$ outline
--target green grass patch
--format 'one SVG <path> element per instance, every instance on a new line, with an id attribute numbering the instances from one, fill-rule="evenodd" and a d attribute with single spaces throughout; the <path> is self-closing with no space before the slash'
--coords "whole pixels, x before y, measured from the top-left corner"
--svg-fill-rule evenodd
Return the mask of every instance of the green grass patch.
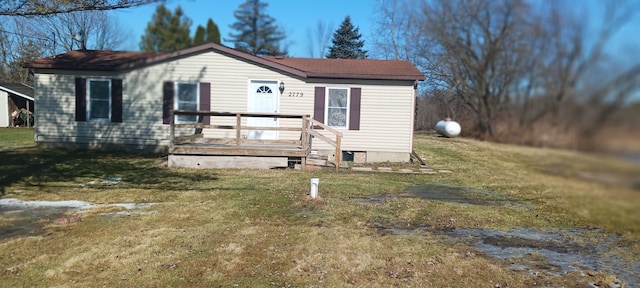
<path id="1" fill-rule="evenodd" d="M 0 150 L 4 150 L 14 148 L 31 147 L 35 146 L 34 137 L 34 128 L 0 128 Z"/>

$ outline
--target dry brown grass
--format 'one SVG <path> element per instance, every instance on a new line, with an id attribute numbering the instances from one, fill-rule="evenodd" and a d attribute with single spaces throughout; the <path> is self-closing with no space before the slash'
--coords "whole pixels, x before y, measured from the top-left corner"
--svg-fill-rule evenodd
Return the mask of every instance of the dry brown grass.
<path id="1" fill-rule="evenodd" d="M 544 230 L 557 228 L 595 226 L 621 234 L 632 259 L 640 254 L 640 193 L 632 187 L 640 168 L 624 162 L 571 152 L 501 145 L 464 139 L 449 139 L 418 135 L 414 146 L 433 169 L 448 169 L 454 173 L 431 175 L 413 174 L 275 170 L 197 170 L 164 168 L 162 158 L 90 153 L 58 156 L 56 165 L 41 166 L 39 172 L 3 180 L 6 196 L 29 200 L 82 200 L 94 203 L 158 203 L 137 213 L 120 215 L 103 213 L 125 211 L 120 208 L 98 208 L 84 212 L 80 225 L 47 225 L 42 235 L 0 239 L 0 284 L 9 287 L 363 287 L 488 287 L 575 286 L 590 282 L 606 284 L 613 277 L 603 272 L 585 276 L 574 273 L 561 276 L 533 275 L 508 269 L 508 263 L 484 255 L 469 245 L 449 240 L 438 232 L 452 227 L 506 229 L 521 227 Z M 466 205 L 412 198 L 395 197 L 381 203 L 358 202 L 354 198 L 378 195 L 401 195 L 410 185 L 428 183 L 448 184 L 492 191 L 531 204 L 530 208 Z M 307 195 L 311 176 L 320 178 L 320 201 L 310 201 Z M 428 226 L 419 233 L 395 235 L 378 229 L 382 225 L 411 229 Z M 122 182 L 111 186 L 85 184 L 109 176 L 122 176 Z M 24 152 L 45 162 L 48 158 L 37 151 Z M 5 153 L 2 159 L 15 159 Z"/>

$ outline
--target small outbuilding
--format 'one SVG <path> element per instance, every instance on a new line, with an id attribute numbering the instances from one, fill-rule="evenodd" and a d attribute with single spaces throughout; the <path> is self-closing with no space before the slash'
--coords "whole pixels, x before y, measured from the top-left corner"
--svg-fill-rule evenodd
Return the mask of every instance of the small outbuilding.
<path id="1" fill-rule="evenodd" d="M 414 112 L 417 83 L 426 77 L 409 62 L 400 60 L 340 59 L 323 59 L 255 56 L 213 42 L 169 53 L 82 50 L 35 60 L 24 65 L 34 74 L 38 125 L 34 134 L 39 146 L 139 150 L 169 152 L 169 166 L 220 167 L 220 163 L 227 163 L 227 167 L 244 167 L 246 163 L 266 162 L 265 167 L 290 166 L 292 161 L 303 165 L 311 157 L 332 159 L 338 164 L 344 158 L 358 162 L 409 161 L 412 150 Z"/>

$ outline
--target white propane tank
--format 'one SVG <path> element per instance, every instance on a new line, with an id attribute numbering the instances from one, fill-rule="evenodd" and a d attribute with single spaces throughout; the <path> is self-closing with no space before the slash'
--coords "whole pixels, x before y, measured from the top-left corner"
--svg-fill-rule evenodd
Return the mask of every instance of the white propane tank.
<path id="1" fill-rule="evenodd" d="M 461 131 L 461 127 L 458 122 L 453 121 L 448 118 L 444 119 L 446 120 L 442 120 L 436 123 L 435 129 L 437 133 L 443 136 L 450 137 L 450 138 L 455 137 L 459 135 Z"/>

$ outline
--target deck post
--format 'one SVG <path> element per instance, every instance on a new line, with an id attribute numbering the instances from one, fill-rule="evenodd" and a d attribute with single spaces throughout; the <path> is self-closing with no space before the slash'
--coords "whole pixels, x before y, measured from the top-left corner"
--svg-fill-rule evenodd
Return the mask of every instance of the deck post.
<path id="1" fill-rule="evenodd" d="M 238 113 L 236 115 L 236 147 L 238 147 L 240 146 L 241 130 L 241 115 L 242 114 Z"/>
<path id="2" fill-rule="evenodd" d="M 175 135 L 175 120 L 174 111 L 172 108 L 170 115 L 170 145 L 169 145 L 170 147 L 174 146 L 175 142 L 174 143 Z"/>
<path id="3" fill-rule="evenodd" d="M 303 115 L 302 119 L 301 140 L 301 148 L 306 151 L 305 155 L 306 156 L 301 158 L 301 168 L 304 172 L 306 169 L 306 158 L 309 154 L 310 148 L 310 144 L 309 139 L 310 135 L 308 131 L 308 130 L 310 126 L 309 115 Z"/>
<path id="4" fill-rule="evenodd" d="M 306 115 L 302 117 L 302 121 L 301 138 L 301 143 L 302 149 L 303 149 L 307 150 L 308 142 L 308 132 L 307 130 L 309 126 L 308 123 L 309 123 Z"/>
<path id="5" fill-rule="evenodd" d="M 342 155 L 341 146 L 341 141 L 342 135 L 336 135 L 336 147 L 335 154 L 336 168 L 336 172 L 339 172 Z"/>

